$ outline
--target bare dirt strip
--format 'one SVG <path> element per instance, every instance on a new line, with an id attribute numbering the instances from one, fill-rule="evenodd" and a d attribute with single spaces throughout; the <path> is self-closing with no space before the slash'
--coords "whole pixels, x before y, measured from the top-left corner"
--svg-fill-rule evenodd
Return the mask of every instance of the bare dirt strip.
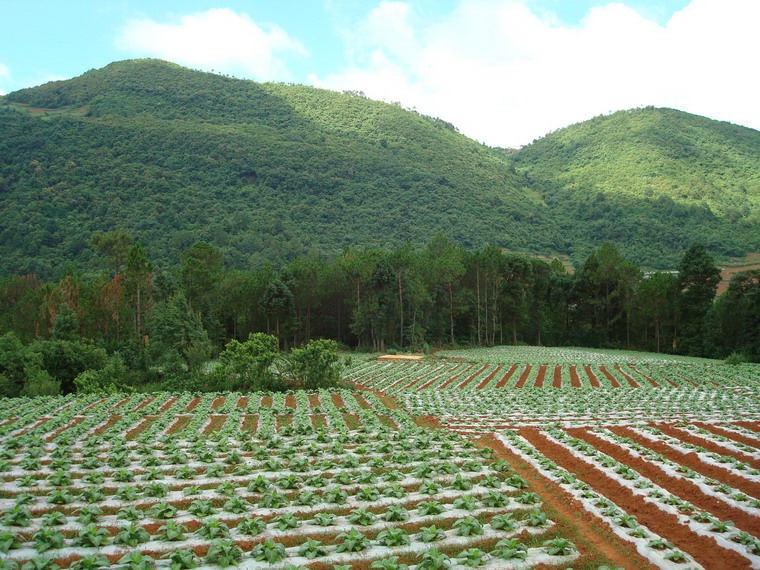
<path id="1" fill-rule="evenodd" d="M 628 514 L 635 516 L 640 523 L 671 542 L 678 548 L 690 554 L 695 560 L 706 568 L 714 569 L 721 568 L 751 568 L 750 561 L 734 551 L 721 547 L 711 538 L 697 534 L 681 523 L 676 516 L 662 510 L 653 504 L 636 495 L 629 489 L 597 468 L 576 457 L 560 445 L 550 441 L 536 428 L 524 427 L 517 432 L 524 437 L 544 455 L 588 484 L 596 491 L 609 498 Z M 624 562 L 623 567 L 628 567 Z"/>
<path id="2" fill-rule="evenodd" d="M 410 366 L 406 365 L 401 365 L 406 367 L 409 372 L 400 377 L 389 386 L 384 389 L 391 389 L 402 383 L 402 382 L 409 381 L 410 378 L 414 376 L 417 365 Z M 412 381 L 407 387 L 412 386 L 426 377 L 432 375 L 439 371 L 444 367 L 440 367 L 434 368 L 425 374 L 416 376 Z"/>
<path id="3" fill-rule="evenodd" d="M 461 383 L 456 388 L 464 388 L 468 384 L 472 382 L 476 377 L 487 369 L 489 365 L 485 364 L 479 369 L 468 377 Z M 452 382 L 447 381 L 442 387 L 442 388 L 446 386 Z"/>
<path id="4" fill-rule="evenodd" d="M 415 378 L 409 383 L 402 387 L 402 390 L 406 390 L 411 388 L 419 383 L 424 381 L 427 377 L 432 375 L 434 378 L 438 377 L 438 373 L 445 367 L 438 367 L 425 374 L 419 376 Z M 402 379 L 407 379 L 413 374 L 409 374 Z M 456 370 L 455 368 L 450 371 Z"/>
<path id="5" fill-rule="evenodd" d="M 653 379 L 649 376 L 638 370 L 635 366 L 631 365 L 630 364 L 630 369 L 644 378 L 654 387 L 659 387 L 660 385 Z"/>
<path id="6" fill-rule="evenodd" d="M 663 455 L 672 461 L 689 468 L 706 477 L 712 478 L 729 485 L 746 494 L 756 497 L 760 497 L 760 483 L 751 481 L 732 472 L 727 469 L 702 461 L 696 453 L 684 453 L 665 443 L 653 441 L 640 435 L 626 427 L 608 427 L 610 431 L 618 435 L 629 438 L 636 443 Z"/>
<path id="7" fill-rule="evenodd" d="M 662 431 L 664 434 L 690 444 L 699 446 L 704 448 L 711 452 L 732 457 L 744 462 L 756 469 L 760 468 L 760 462 L 749 455 L 741 452 L 725 448 L 717 443 L 684 430 L 674 428 L 670 425 L 657 423 L 653 425 Z M 693 424 L 700 427 L 704 427 L 710 424 Z M 723 432 L 728 434 L 731 432 Z"/>
<path id="8" fill-rule="evenodd" d="M 479 383 L 476 387 L 476 389 L 482 389 L 486 387 L 503 367 L 503 364 L 499 364 L 492 373 L 491 373 Z"/>
<path id="9" fill-rule="evenodd" d="M 562 367 L 558 365 L 554 365 L 552 387 L 557 388 L 562 388 Z"/>
<path id="10" fill-rule="evenodd" d="M 623 370 L 621 366 L 619 365 L 615 365 L 614 368 L 620 372 L 629 384 L 632 387 L 636 388 L 640 387 L 633 377 Z"/>
<path id="11" fill-rule="evenodd" d="M 584 365 L 584 370 L 587 376 L 592 387 L 600 387 L 600 384 L 595 374 L 591 369 L 590 365 Z"/>
<path id="12" fill-rule="evenodd" d="M 523 387 L 531 371 L 532 365 L 527 364 L 524 369 L 518 380 L 518 381 L 514 387 L 517 389 Z"/>
<path id="13" fill-rule="evenodd" d="M 584 428 L 570 428 L 564 431 L 573 437 L 580 438 L 593 445 L 596 449 L 622 463 L 631 467 L 642 475 L 654 481 L 668 492 L 690 502 L 698 508 L 708 512 L 722 520 L 729 520 L 734 522 L 736 526 L 760 537 L 760 519 L 738 508 L 733 507 L 714 497 L 704 494 L 698 486 L 690 481 L 674 477 L 668 474 L 656 464 L 634 456 L 626 450 L 601 438 Z"/>
<path id="14" fill-rule="evenodd" d="M 516 370 L 518 365 L 513 364 L 510 368 L 499 381 L 496 385 L 495 388 L 499 389 L 505 387 Z"/>
<path id="15" fill-rule="evenodd" d="M 418 388 L 418 391 L 420 391 L 427 388 L 435 382 L 439 378 L 436 376 Z M 476 365 L 473 363 L 468 366 L 463 370 L 453 377 L 454 380 L 462 376 L 466 372 L 471 369 Z"/>
<path id="16" fill-rule="evenodd" d="M 576 365 L 571 365 L 570 368 L 571 386 L 578 388 L 583 387 L 581 382 L 578 374 Z"/>
<path id="17" fill-rule="evenodd" d="M 531 465 L 509 450 L 490 433 L 476 441 L 477 445 L 487 446 L 495 451 L 495 456 L 506 460 L 513 468 L 515 472 L 528 481 L 531 487 L 540 495 L 545 506 L 555 511 L 570 524 L 582 539 L 586 541 L 591 549 L 595 550 L 616 567 L 624 567 L 630 570 L 657 568 L 636 552 L 635 547 L 631 544 L 623 541 L 611 531 L 609 525 L 586 511 L 583 505 L 558 485 L 544 476 Z"/>
<path id="18" fill-rule="evenodd" d="M 737 442 L 743 443 L 757 448 L 758 443 L 757 440 L 732 432 L 722 429 L 719 427 L 712 424 L 697 422 L 693 423 L 698 427 L 706 429 L 714 434 L 726 437 Z"/>
<path id="19" fill-rule="evenodd" d="M 614 375 L 607 370 L 606 367 L 599 365 L 599 369 L 611 383 L 612 387 L 617 388 L 621 387 L 620 383 L 618 381 L 614 376 Z"/>
<path id="20" fill-rule="evenodd" d="M 754 431 L 760 436 L 760 422 L 744 421 L 740 421 L 735 424 Z"/>
<path id="21" fill-rule="evenodd" d="M 538 388 L 542 388 L 544 384 L 547 369 L 547 365 L 543 364 L 539 366 L 538 374 L 534 383 L 534 387 Z"/>

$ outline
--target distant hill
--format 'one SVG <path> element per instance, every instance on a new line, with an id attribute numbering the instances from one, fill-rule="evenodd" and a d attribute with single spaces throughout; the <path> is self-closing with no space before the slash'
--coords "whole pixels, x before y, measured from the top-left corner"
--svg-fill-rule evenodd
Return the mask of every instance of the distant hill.
<path id="1" fill-rule="evenodd" d="M 409 241 L 419 246 L 441 230 L 468 248 L 489 244 L 520 251 L 581 256 L 606 240 L 616 242 L 633 261 L 662 267 L 679 258 L 691 241 L 699 239 L 721 256 L 759 251 L 758 196 L 760 133 L 669 110 L 639 110 L 598 118 L 554 133 L 519 152 L 505 153 L 470 140 L 448 123 L 357 95 L 294 85 L 256 83 L 188 69 L 158 60 L 132 60 L 115 63 L 72 79 L 12 93 L 0 99 L 0 274 L 33 271 L 50 278 L 66 267 L 92 269 L 94 252 L 87 242 L 92 234 L 118 228 L 130 231 L 157 265 L 176 265 L 178 253 L 201 239 L 222 248 L 229 266 L 243 268 L 269 261 L 276 264 L 311 251 L 330 254 L 348 246 L 395 247 Z M 623 121 L 647 123 L 628 142 Z M 661 150 L 654 162 L 649 132 L 656 132 Z M 688 152 L 676 150 L 670 141 L 689 141 Z M 691 181 L 703 181 L 698 192 Z"/>
<path id="2" fill-rule="evenodd" d="M 613 113 L 560 129 L 507 156 L 518 172 L 529 178 L 531 187 L 543 190 L 542 197 L 555 206 L 555 214 L 561 219 L 565 210 L 567 229 L 578 223 L 588 226 L 600 239 L 622 243 L 632 257 L 638 257 L 633 251 L 648 251 L 639 261 L 646 263 L 656 249 L 662 249 L 661 260 L 667 259 L 666 248 L 675 246 L 685 237 L 702 242 L 720 255 L 737 255 L 743 251 L 758 251 L 760 244 L 760 132 L 755 130 L 670 109 L 650 107 Z M 660 246 L 653 244 L 652 240 L 660 240 Z"/>

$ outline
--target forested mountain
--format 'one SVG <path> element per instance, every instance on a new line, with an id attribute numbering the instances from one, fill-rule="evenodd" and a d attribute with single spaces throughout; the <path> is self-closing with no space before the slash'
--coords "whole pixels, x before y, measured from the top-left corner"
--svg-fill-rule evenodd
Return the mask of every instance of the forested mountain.
<path id="1" fill-rule="evenodd" d="M 93 234 L 122 228 L 140 242 L 156 265 L 176 266 L 179 253 L 201 240 L 220 248 L 229 268 L 257 267 L 267 260 L 278 264 L 308 253 L 331 254 L 350 246 L 394 248 L 408 241 L 419 247 L 441 230 L 462 246 L 473 248 L 488 244 L 523 252 L 572 254 L 579 261 L 604 241 L 614 242 L 631 261 L 651 267 L 672 267 L 693 240 L 703 241 L 718 256 L 759 250 L 760 132 L 668 110 L 643 109 L 601 117 L 554 133 L 517 152 L 505 153 L 468 139 L 448 123 L 352 93 L 338 93 L 302 86 L 251 82 L 190 70 L 157 59 L 117 62 L 74 78 L 12 93 L 0 99 L 0 275 L 34 272 L 45 278 L 55 277 L 67 266 L 90 270 L 98 261 L 89 240 Z"/>

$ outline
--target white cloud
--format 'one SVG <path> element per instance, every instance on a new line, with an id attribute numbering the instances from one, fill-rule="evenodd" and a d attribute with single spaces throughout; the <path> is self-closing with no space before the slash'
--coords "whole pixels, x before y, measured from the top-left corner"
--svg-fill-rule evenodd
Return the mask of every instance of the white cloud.
<path id="1" fill-rule="evenodd" d="M 257 23 L 246 14 L 239 14 L 229 9 L 212 9 L 205 12 L 183 16 L 177 23 L 160 23 L 148 19 L 131 21 L 125 26 L 117 40 L 117 47 L 143 57 L 154 56 L 184 65 L 234 74 L 240 73 L 259 80 L 276 80 L 285 81 L 291 79 L 284 56 L 292 54 L 306 55 L 306 49 L 296 39 L 292 38 L 281 28 L 275 25 Z"/>
<path id="2" fill-rule="evenodd" d="M 555 16 L 531 10 L 528 0 L 460 0 L 454 10 L 436 21 L 417 19 L 412 3 L 383 1 L 358 25 L 344 33 L 350 64 L 335 74 L 311 78 L 314 83 L 327 88 L 360 90 L 372 97 L 398 102 L 455 123 L 463 133 L 492 145 L 515 146 L 525 144 L 551 130 L 610 111 L 645 105 L 667 106 L 760 129 L 756 100 L 760 81 L 755 73 L 758 50 L 755 27 L 760 18 L 760 3 L 756 0 L 694 0 L 662 26 L 622 3 L 614 2 L 591 9 L 577 26 L 563 25 Z"/>

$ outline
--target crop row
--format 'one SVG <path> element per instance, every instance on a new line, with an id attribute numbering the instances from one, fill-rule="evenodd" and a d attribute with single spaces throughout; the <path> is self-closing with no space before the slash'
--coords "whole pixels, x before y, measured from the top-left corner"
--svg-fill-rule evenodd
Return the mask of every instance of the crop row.
<path id="1" fill-rule="evenodd" d="M 351 369 L 346 375 L 346 379 L 363 388 L 380 391 L 391 394 L 438 391 L 442 390 L 471 391 L 525 388 L 585 389 L 592 388 L 621 388 L 643 390 L 678 387 L 756 387 L 758 378 L 751 380 L 745 375 L 739 374 L 734 367 L 708 368 L 704 366 L 685 364 L 632 363 L 604 365 L 487 363 L 440 361 L 399 362 L 391 361 L 375 361 L 361 364 Z"/>
<path id="2" fill-rule="evenodd" d="M 722 560 L 721 564 L 757 567 L 760 563 L 760 543 L 757 524 L 760 507 L 759 499 L 730 486 L 723 477 L 742 486 L 745 492 L 756 488 L 752 477 L 738 478 L 715 469 L 709 463 L 687 466 L 678 452 L 668 452 L 668 456 L 611 430 L 600 428 L 593 429 L 522 428 L 517 432 L 506 430 L 496 435 L 508 449 L 523 456 L 530 456 L 541 469 L 551 471 L 554 479 L 572 487 L 578 497 L 590 500 L 594 508 L 589 510 L 607 521 L 621 534 L 627 534 L 641 552 L 649 557 L 647 550 L 658 550 L 670 560 L 687 562 L 690 555 L 704 563 L 709 560 Z M 637 433 L 642 429 L 626 429 L 618 431 Z M 708 472 L 717 478 L 707 476 L 698 471 Z M 631 515 L 638 512 L 639 519 Z"/>
<path id="3" fill-rule="evenodd" d="M 378 420 L 379 399 L 366 393 L 367 407 L 350 408 L 356 415 L 374 419 L 357 431 L 338 423 L 304 431 L 260 427 L 269 418 L 276 423 L 282 415 L 260 408 L 258 430 L 240 430 L 251 415 L 234 406 L 223 416 L 204 403 L 196 427 L 194 413 L 183 430 L 167 430 L 178 418 L 170 412 L 188 404 L 185 396 L 166 398 L 153 404 L 169 414 L 167 423 L 159 414 L 148 428 L 130 439 L 124 435 L 135 429 L 109 413 L 118 398 L 47 404 L 30 401 L 26 405 L 65 416 L 38 425 L 27 421 L 0 436 L 3 485 L 0 491 L 0 549 L 5 553 L 4 564 L 29 562 L 38 567 L 76 562 L 80 566 L 114 565 L 124 558 L 124 567 L 189 567 L 199 562 L 222 567 L 233 562 L 252 567 L 279 565 L 348 564 L 357 559 L 373 561 L 385 568 L 402 567 L 404 561 L 424 567 L 431 559 L 505 567 L 510 559 L 530 564 L 547 563 L 566 564 L 578 555 L 573 544 L 552 532 L 553 524 L 541 510 L 541 500 L 507 464 L 456 435 L 419 428 L 397 411 L 381 408 L 393 421 L 392 427 Z M 292 418 L 313 416 L 307 408 L 293 409 Z M 218 430 L 203 429 L 221 417 L 226 420 Z M 25 409 L 15 409 L 13 417 L 28 419 Z M 142 408 L 131 413 L 143 419 Z M 331 413 L 346 416 L 336 408 Z"/>

